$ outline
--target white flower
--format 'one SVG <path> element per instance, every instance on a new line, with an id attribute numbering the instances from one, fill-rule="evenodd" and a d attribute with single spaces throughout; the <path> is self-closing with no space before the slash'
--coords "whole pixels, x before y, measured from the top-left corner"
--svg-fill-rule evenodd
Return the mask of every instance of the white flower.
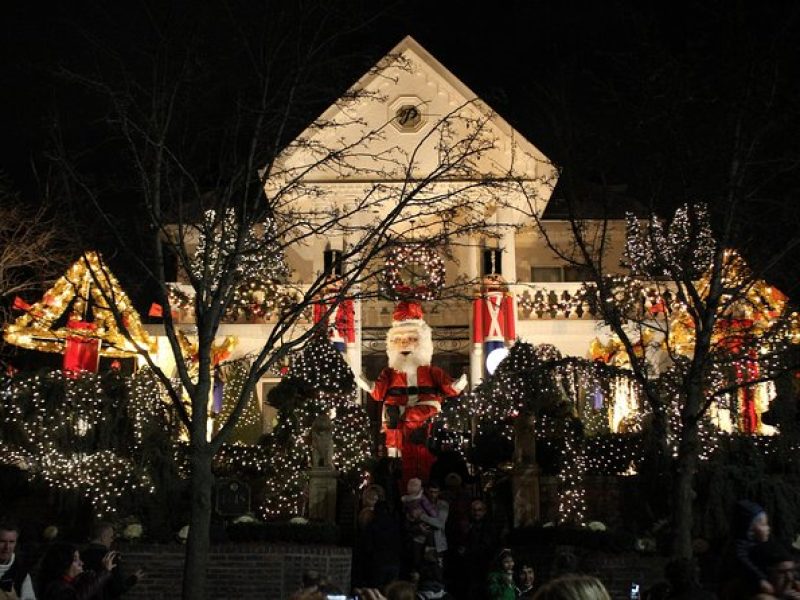
<path id="1" fill-rule="evenodd" d="M 141 524 L 135 522 L 130 524 L 125 527 L 122 533 L 122 537 L 128 540 L 140 539 L 143 533 L 143 528 Z"/>
<path id="2" fill-rule="evenodd" d="M 59 533 L 58 527 L 54 525 L 50 525 L 43 530 L 42 537 L 47 541 L 51 541 L 57 538 Z"/>
<path id="3" fill-rule="evenodd" d="M 551 528 L 555 526 L 555 523 L 551 521 L 550 521 L 543 524 L 543 528 Z"/>
<path id="4" fill-rule="evenodd" d="M 592 521 L 587 524 L 587 527 L 592 531 L 606 531 L 607 529 L 606 525 L 604 523 L 597 521 Z"/>
<path id="5" fill-rule="evenodd" d="M 300 525 L 304 525 L 309 523 L 309 520 L 303 517 L 299 516 L 295 517 L 294 517 L 288 521 L 292 524 Z"/>

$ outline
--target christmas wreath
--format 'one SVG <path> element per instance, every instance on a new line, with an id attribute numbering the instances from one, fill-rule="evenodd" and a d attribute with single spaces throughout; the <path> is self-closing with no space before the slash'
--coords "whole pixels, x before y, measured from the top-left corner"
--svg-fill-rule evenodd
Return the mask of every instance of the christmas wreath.
<path id="1" fill-rule="evenodd" d="M 386 295 L 393 300 L 404 300 L 413 299 L 421 301 L 433 300 L 439 296 L 445 280 L 445 268 L 443 260 L 432 248 L 421 244 L 409 244 L 395 247 L 387 254 L 384 272 L 384 285 Z"/>

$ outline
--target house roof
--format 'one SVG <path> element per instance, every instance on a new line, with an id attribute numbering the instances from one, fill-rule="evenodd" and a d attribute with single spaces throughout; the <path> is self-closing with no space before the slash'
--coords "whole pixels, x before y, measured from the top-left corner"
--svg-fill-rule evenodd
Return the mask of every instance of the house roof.
<path id="1" fill-rule="evenodd" d="M 440 135 L 442 122 L 448 120 L 450 140 L 470 135 L 468 128 L 480 122 L 493 145 L 475 158 L 475 172 L 482 176 L 499 179 L 513 176 L 528 180 L 555 180 L 555 170 L 547 157 L 482 100 L 467 86 L 410 36 L 406 36 L 370 69 L 355 82 L 345 94 L 334 102 L 283 151 L 277 162 L 279 173 L 303 173 L 303 180 L 329 184 L 375 180 L 391 181 L 405 178 L 408 169 L 412 179 L 422 177 L 441 161 L 438 144 L 442 139 Z M 319 165 L 321 153 L 333 147 L 357 148 L 363 160 L 353 166 L 337 163 L 336 167 Z M 398 126 L 401 112 L 409 109 L 417 112 L 418 123 L 409 127 Z M 374 166 L 376 155 L 384 162 L 378 170 Z M 463 177 L 463 171 L 455 171 L 453 178 Z"/>

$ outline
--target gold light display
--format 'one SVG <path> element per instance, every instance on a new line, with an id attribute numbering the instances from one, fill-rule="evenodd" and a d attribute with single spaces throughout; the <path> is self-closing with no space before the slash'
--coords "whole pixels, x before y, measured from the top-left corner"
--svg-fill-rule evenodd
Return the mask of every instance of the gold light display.
<path id="1" fill-rule="evenodd" d="M 4 337 L 7 342 L 20 347 L 47 352 L 63 353 L 67 338 L 76 334 L 65 325 L 57 327 L 57 322 L 67 313 L 86 320 L 90 310 L 95 326 L 94 330 L 80 330 L 81 337 L 100 340 L 100 355 L 119 358 L 134 357 L 142 350 L 152 353 L 156 353 L 156 341 L 148 335 L 142 326 L 140 316 L 114 276 L 97 252 L 87 250 L 44 295 L 40 301 L 25 309 L 23 314 L 4 328 Z M 114 305 L 130 338 L 126 337 L 119 328 L 110 303 Z"/>

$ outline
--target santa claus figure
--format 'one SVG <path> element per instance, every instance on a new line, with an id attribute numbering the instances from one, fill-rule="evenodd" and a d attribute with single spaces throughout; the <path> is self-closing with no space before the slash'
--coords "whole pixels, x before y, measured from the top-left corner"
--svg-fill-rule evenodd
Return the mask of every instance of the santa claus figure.
<path id="1" fill-rule="evenodd" d="M 388 367 L 384 368 L 375 382 L 371 383 L 358 376 L 357 383 L 376 401 L 383 403 L 383 427 L 386 437 L 387 452 L 389 456 L 402 456 L 404 483 L 415 477 L 426 482 L 434 458 L 427 448 L 426 441 L 431 427 L 432 419 L 441 409 L 443 400 L 459 395 L 468 382 L 465 374 L 456 383 L 441 369 L 431 365 L 433 348 L 431 328 L 424 322 L 421 306 L 413 302 L 400 302 L 393 316 L 393 323 L 387 335 Z"/>

